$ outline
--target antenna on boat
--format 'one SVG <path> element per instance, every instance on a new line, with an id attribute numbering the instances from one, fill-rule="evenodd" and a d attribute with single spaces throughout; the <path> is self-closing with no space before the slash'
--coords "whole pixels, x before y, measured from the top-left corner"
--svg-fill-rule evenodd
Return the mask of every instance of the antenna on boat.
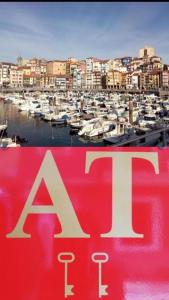
<path id="1" fill-rule="evenodd" d="M 131 125 L 133 122 L 133 102 L 131 99 L 129 102 L 129 121 Z"/>

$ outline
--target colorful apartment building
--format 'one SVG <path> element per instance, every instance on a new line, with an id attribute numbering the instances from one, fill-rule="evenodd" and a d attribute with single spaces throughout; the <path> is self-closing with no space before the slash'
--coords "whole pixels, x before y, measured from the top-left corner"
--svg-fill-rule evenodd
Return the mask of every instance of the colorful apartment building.
<path id="1" fill-rule="evenodd" d="M 52 60 L 48 61 L 44 59 L 35 58 L 29 59 L 18 57 L 16 64 L 5 62 L 0 62 L 0 86 L 12 86 L 10 87 L 27 86 L 54 87 L 60 89 L 99 89 L 103 88 L 114 89 L 112 88 L 121 89 L 138 89 L 165 88 L 169 87 L 169 66 L 165 64 L 165 70 L 161 57 L 155 55 L 155 49 L 151 47 L 146 46 L 140 49 L 139 53 L 139 57 L 134 57 L 128 56 L 111 59 L 102 59 L 94 57 L 89 57 L 80 61 L 77 58 L 71 57 L 66 60 Z"/>

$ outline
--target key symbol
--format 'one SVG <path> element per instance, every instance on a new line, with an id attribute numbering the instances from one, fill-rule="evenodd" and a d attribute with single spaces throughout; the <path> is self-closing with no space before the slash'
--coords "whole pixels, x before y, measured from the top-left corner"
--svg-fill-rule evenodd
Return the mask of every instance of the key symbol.
<path id="1" fill-rule="evenodd" d="M 75 285 L 72 285 L 68 284 L 68 264 L 73 262 L 75 259 L 75 255 L 73 253 L 69 252 L 61 252 L 58 256 L 58 261 L 64 264 L 64 294 L 66 299 L 69 296 L 75 295 L 74 294 L 72 290 L 74 286 Z"/>
<path id="2" fill-rule="evenodd" d="M 103 295 L 104 296 L 108 295 L 108 292 L 106 290 L 108 287 L 108 285 L 103 285 L 102 282 L 102 264 L 107 262 L 109 258 L 107 253 L 97 252 L 96 252 L 92 254 L 92 261 L 96 263 L 98 263 L 98 272 L 99 270 L 98 279 L 98 285 L 99 293 L 99 297 L 100 299 Z"/>

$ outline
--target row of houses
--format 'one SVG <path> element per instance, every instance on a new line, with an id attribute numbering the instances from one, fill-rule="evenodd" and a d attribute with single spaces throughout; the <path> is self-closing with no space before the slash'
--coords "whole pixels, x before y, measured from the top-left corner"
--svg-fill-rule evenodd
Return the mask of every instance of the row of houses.
<path id="1" fill-rule="evenodd" d="M 19 57 L 16 64 L 5 62 L 0 62 L 0 86 L 21 87 L 28 87 L 33 86 L 42 87 L 56 87 L 62 89 L 82 88 L 83 89 L 111 89 L 116 88 L 133 89 L 147 89 L 165 87 L 169 87 L 169 66 L 162 63 L 161 57 L 155 55 L 154 48 L 144 47 L 146 48 L 140 49 L 140 57 L 127 57 L 111 59 L 99 59 L 94 57 L 90 57 L 83 60 L 78 60 L 75 58 L 70 58 L 66 60 L 54 60 L 48 61 L 44 59 L 40 59 L 34 58 L 29 60 Z"/>

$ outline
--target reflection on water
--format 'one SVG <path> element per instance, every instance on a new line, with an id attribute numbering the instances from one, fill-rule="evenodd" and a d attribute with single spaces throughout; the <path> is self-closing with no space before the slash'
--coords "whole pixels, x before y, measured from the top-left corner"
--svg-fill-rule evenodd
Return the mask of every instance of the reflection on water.
<path id="1" fill-rule="evenodd" d="M 104 146 L 102 140 L 95 140 L 94 142 L 83 139 L 78 137 L 78 135 L 69 135 L 70 130 L 70 126 L 66 126 L 56 125 L 54 128 L 49 121 L 49 123 L 45 122 L 40 118 L 36 118 L 32 117 L 26 112 L 18 112 L 18 108 L 14 105 L 0 101 L 0 124 L 1 124 L 8 120 L 8 128 L 7 132 L 9 137 L 13 135 L 19 135 L 19 136 L 27 139 L 28 143 L 21 145 L 24 146 Z"/>

